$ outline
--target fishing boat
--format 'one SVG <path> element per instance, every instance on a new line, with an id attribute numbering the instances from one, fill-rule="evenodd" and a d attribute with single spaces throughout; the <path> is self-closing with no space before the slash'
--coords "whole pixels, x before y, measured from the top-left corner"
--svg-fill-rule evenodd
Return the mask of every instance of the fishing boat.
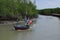
<path id="1" fill-rule="evenodd" d="M 32 23 L 31 19 L 27 24 L 23 25 L 16 25 L 14 26 L 15 30 L 25 30 L 30 29 L 30 26 Z"/>
<path id="2" fill-rule="evenodd" d="M 30 28 L 30 26 L 28 25 L 17 25 L 13 27 L 16 29 L 14 30 L 26 30 Z"/>

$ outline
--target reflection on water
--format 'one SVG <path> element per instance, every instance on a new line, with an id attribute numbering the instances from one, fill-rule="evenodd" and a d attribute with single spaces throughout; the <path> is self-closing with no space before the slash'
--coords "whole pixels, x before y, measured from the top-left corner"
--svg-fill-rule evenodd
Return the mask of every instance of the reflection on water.
<path id="1" fill-rule="evenodd" d="M 27 31 L 22 31 L 20 32 L 21 31 L 16 31 L 12 29 L 13 27 L 13 25 L 1 25 L 0 28 L 0 40 L 60 40 L 60 22 L 59 18 L 50 16 L 45 16 L 39 15 L 39 18 L 37 18 L 37 22 L 31 26 L 33 27 L 31 31 L 25 30 Z"/>

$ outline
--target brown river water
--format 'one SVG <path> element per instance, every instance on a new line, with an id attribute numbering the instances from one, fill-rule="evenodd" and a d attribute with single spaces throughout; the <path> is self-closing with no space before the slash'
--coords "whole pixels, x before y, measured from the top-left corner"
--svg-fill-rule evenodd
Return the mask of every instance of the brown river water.
<path id="1" fill-rule="evenodd" d="M 0 25 L 0 40 L 60 40 L 60 19 L 56 17 L 51 16 L 47 16 L 39 15 L 39 16 L 36 21 L 32 26 L 32 29 L 31 30 L 19 31 L 13 30 L 13 25 Z"/>

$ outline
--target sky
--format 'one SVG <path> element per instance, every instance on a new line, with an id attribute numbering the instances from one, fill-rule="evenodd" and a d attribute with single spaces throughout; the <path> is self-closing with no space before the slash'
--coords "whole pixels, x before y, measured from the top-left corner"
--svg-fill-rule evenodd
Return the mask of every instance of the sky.
<path id="1" fill-rule="evenodd" d="M 36 0 L 36 3 L 37 9 L 42 9 L 51 8 L 55 8 L 60 7 L 60 0 Z M 34 0 L 32 0 L 32 1 L 33 1 Z"/>

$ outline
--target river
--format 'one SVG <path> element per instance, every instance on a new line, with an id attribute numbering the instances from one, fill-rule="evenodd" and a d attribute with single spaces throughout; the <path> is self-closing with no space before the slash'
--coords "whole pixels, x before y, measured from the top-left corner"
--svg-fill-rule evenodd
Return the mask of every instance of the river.
<path id="1" fill-rule="evenodd" d="M 31 30 L 21 31 L 17 31 L 13 30 L 13 25 L 1 25 L 0 28 L 0 40 L 60 40 L 60 19 L 56 17 L 51 16 L 47 16 L 39 15 L 39 17 L 37 19 L 36 24 L 35 22 L 32 26 L 32 29 Z"/>

